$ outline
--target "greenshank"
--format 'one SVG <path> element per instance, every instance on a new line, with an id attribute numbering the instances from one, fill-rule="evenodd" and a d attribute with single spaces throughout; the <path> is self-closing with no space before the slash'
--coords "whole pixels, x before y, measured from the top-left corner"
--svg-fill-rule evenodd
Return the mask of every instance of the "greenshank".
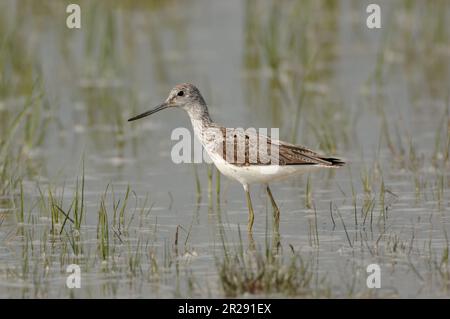
<path id="1" fill-rule="evenodd" d="M 220 172 L 224 175 L 241 183 L 244 189 L 249 213 L 248 224 L 248 231 L 251 232 L 254 220 L 254 213 L 250 193 L 250 184 L 264 184 L 274 210 L 274 218 L 278 221 L 280 212 L 268 184 L 273 181 L 280 180 L 320 168 L 336 168 L 344 165 L 344 161 L 337 158 L 324 156 L 307 148 L 278 140 L 259 133 L 254 130 L 229 129 L 219 125 L 212 120 L 209 114 L 207 105 L 200 92 L 193 84 L 184 83 L 176 86 L 171 90 L 167 99 L 161 104 L 151 110 L 131 118 L 127 121 L 140 119 L 167 108 L 180 108 L 185 110 L 189 115 L 195 134 Z"/>

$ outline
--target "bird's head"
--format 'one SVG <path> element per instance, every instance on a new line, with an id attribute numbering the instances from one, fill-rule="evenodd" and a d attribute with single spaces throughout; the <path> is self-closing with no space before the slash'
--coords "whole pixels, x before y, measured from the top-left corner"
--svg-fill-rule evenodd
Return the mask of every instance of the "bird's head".
<path id="1" fill-rule="evenodd" d="M 191 117 L 204 114 L 207 110 L 206 104 L 200 92 L 193 84 L 186 83 L 176 85 L 170 92 L 169 95 L 165 101 L 161 104 L 150 110 L 141 114 L 131 118 L 127 121 L 132 121 L 143 118 L 150 115 L 167 108 L 181 108 L 188 112 Z"/>

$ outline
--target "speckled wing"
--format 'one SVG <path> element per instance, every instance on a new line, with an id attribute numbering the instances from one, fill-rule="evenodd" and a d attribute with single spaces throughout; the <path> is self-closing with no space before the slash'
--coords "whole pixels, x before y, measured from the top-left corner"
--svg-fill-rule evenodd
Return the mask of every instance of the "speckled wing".
<path id="1" fill-rule="evenodd" d="M 238 166 L 261 165 L 309 165 L 313 166 L 317 165 L 333 167 L 334 166 L 341 166 L 345 163 L 337 158 L 325 157 L 305 147 L 284 142 L 259 134 L 253 129 L 232 129 L 220 127 L 214 135 L 214 152 L 222 155 L 223 159 L 230 163 Z"/>

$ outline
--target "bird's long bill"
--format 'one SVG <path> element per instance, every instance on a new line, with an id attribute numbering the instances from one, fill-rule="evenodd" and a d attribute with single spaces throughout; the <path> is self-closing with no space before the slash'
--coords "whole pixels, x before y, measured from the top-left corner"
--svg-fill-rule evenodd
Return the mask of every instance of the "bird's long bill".
<path id="1" fill-rule="evenodd" d="M 134 121 L 148 116 L 164 109 L 169 107 L 170 106 L 166 103 L 163 103 L 153 109 L 149 111 L 148 111 L 136 116 L 129 119 L 128 118 L 129 123 L 130 121 Z"/>

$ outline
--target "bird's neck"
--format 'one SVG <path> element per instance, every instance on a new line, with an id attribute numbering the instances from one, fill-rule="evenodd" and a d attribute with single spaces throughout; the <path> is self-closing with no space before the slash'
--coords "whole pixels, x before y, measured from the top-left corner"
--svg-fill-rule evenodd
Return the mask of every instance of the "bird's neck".
<path id="1" fill-rule="evenodd" d="M 213 124 L 213 122 L 210 117 L 207 113 L 202 116 L 190 117 L 193 129 L 195 133 L 198 137 L 207 129 Z"/>
<path id="2" fill-rule="evenodd" d="M 206 108 L 204 111 L 200 113 L 201 112 L 190 114 L 189 114 L 192 125 L 194 132 L 199 139 L 202 140 L 201 136 L 202 136 L 203 132 L 214 125 L 214 123 L 209 114 Z"/>

